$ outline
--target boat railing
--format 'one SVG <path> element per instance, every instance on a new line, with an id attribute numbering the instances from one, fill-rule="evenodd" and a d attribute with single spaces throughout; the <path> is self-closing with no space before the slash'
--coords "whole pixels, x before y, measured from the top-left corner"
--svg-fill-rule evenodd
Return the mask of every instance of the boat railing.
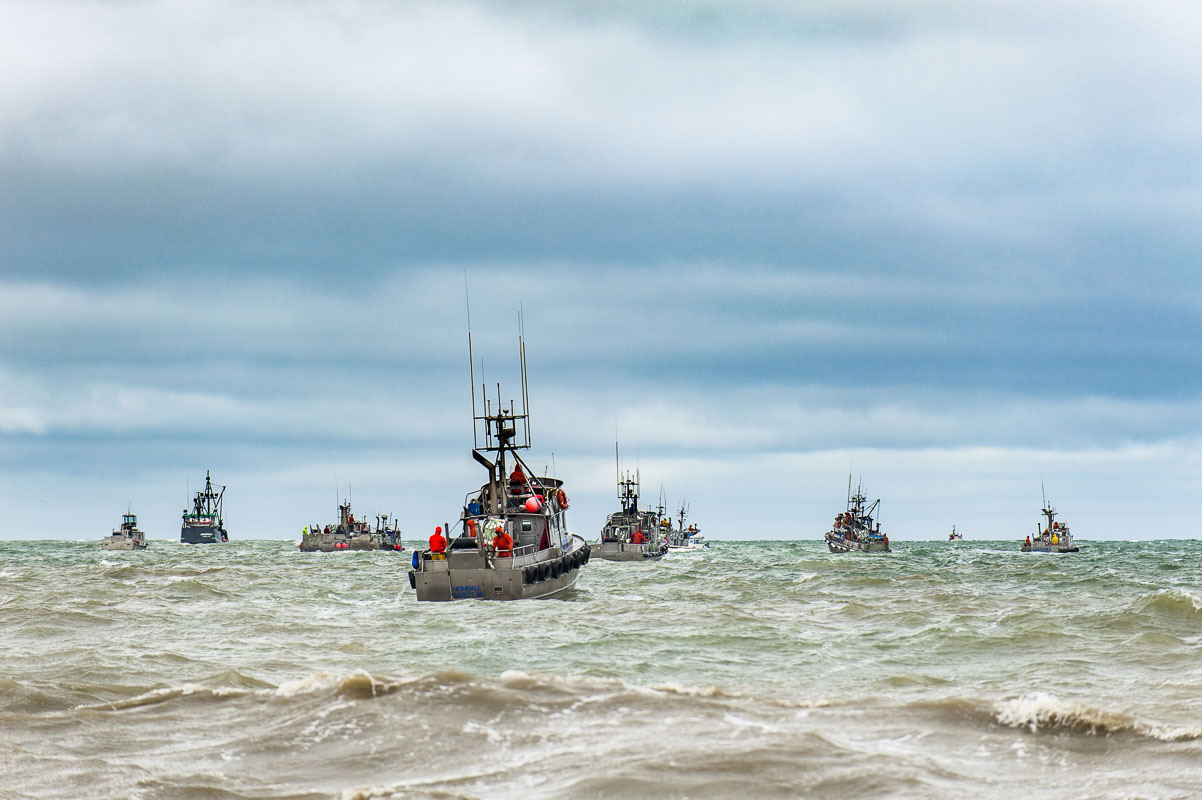
<path id="1" fill-rule="evenodd" d="M 513 558 L 517 559 L 534 554 L 537 550 L 537 545 L 532 544 L 513 547 Z"/>

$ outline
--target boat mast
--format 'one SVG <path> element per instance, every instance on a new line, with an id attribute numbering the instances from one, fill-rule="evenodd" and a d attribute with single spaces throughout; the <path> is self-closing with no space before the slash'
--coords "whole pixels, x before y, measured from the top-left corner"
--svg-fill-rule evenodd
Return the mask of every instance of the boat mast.
<path id="1" fill-rule="evenodd" d="M 507 472 L 506 453 L 512 456 L 514 462 L 524 468 L 527 480 L 537 481 L 536 474 L 518 454 L 517 450 L 530 448 L 530 424 L 528 412 L 528 387 L 526 353 L 523 335 L 519 335 L 519 358 L 522 405 L 519 409 L 511 399 L 508 409 L 503 405 L 500 383 L 496 384 L 495 413 L 493 404 L 488 398 L 486 384 L 481 385 L 483 409 L 481 414 L 475 401 L 474 390 L 474 370 L 471 364 L 471 336 L 469 330 L 469 374 L 473 384 L 472 399 L 473 421 L 473 458 L 489 471 L 489 513 L 505 517 L 509 515 L 503 489 Z M 495 460 L 484 453 L 495 453 Z"/>

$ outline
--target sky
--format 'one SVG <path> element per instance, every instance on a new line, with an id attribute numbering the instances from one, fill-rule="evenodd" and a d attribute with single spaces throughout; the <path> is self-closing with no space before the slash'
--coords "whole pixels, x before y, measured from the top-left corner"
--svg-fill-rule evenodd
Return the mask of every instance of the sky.
<path id="1" fill-rule="evenodd" d="M 518 397 L 517 334 L 526 331 L 533 441 L 528 460 L 566 480 L 572 528 L 592 540 L 616 502 L 614 446 L 642 479 L 644 500 L 682 506 L 712 539 L 819 538 L 844 505 L 849 473 L 881 504 L 881 525 L 895 539 L 945 538 L 953 523 L 970 539 L 1022 539 L 1038 522 L 1042 487 L 1079 539 L 1195 538 L 1202 532 L 1188 504 L 1202 487 L 1202 6 L 1187 1 L 779 2 L 19 2 L 0 0 L 0 539 L 101 538 L 130 506 L 151 538 L 176 539 L 180 513 L 209 470 L 226 491 L 231 538 L 298 538 L 302 526 L 336 519 L 336 501 L 350 493 L 359 517 L 394 513 L 410 538 L 425 538 L 487 477 L 470 457 L 469 310 L 477 382 Z"/>

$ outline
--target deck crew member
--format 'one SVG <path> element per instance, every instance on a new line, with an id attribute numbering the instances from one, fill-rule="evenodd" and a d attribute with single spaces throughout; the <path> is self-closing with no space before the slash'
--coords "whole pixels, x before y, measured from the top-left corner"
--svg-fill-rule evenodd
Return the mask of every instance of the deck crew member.
<path id="1" fill-rule="evenodd" d="M 434 534 L 429 539 L 430 551 L 434 554 L 445 554 L 446 548 L 446 540 L 442 533 L 442 526 L 437 526 Z"/>
<path id="2" fill-rule="evenodd" d="M 510 488 L 512 493 L 518 493 L 527 483 L 527 479 L 519 464 L 516 464 L 514 470 L 509 477 L 510 483 Z"/>
<path id="3" fill-rule="evenodd" d="M 645 544 L 647 541 L 647 537 L 643 534 L 641 530 L 636 530 L 631 539 L 632 543 L 637 544 Z"/>
<path id="4" fill-rule="evenodd" d="M 498 528 L 495 536 L 493 540 L 493 546 L 497 557 L 512 557 L 513 541 L 510 535 L 506 532 L 504 528 Z"/>

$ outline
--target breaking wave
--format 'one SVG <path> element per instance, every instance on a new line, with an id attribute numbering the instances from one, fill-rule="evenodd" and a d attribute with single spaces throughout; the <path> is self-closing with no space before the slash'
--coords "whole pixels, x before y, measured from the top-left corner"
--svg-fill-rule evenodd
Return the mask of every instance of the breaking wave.
<path id="1" fill-rule="evenodd" d="M 996 722 L 1006 726 L 1025 730 L 1033 734 L 1044 733 L 1064 733 L 1095 736 L 1109 736 L 1119 734 L 1132 735 L 1164 741 L 1182 741 L 1202 739 L 1202 726 L 1193 727 L 1162 725 L 1142 721 L 1125 714 L 1098 709 L 1078 701 L 1062 699 L 1048 693 L 1037 693 L 999 702 L 995 707 Z"/>

